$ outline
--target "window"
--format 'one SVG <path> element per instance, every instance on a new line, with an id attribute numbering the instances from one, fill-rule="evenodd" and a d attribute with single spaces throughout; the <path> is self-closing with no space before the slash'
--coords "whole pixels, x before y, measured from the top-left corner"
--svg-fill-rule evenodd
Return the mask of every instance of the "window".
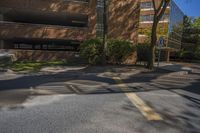
<path id="1" fill-rule="evenodd" d="M 153 15 L 142 15 L 141 14 L 140 19 L 141 22 L 148 21 L 153 21 Z"/>
<path id="2" fill-rule="evenodd" d="M 97 37 L 103 37 L 104 29 L 104 0 L 97 0 L 97 28 L 96 26 L 97 34 L 96 32 Z"/>
<path id="3" fill-rule="evenodd" d="M 141 15 L 140 18 L 140 22 L 149 21 L 153 21 L 153 17 L 155 16 L 151 15 Z M 160 21 L 168 21 L 169 19 L 169 15 L 168 14 L 164 14 Z"/>
<path id="4" fill-rule="evenodd" d="M 141 2 L 140 6 L 142 10 L 143 9 L 153 8 L 153 6 L 152 2 Z"/>
<path id="5" fill-rule="evenodd" d="M 169 15 L 168 14 L 164 14 L 162 18 L 161 17 L 161 21 L 168 21 L 169 19 Z"/>
<path id="6" fill-rule="evenodd" d="M 14 46 L 14 49 L 18 49 L 31 50 L 44 50 L 61 51 L 78 51 L 78 47 L 79 49 L 80 42 L 74 41 L 61 41 L 45 40 L 37 40 L 39 41 L 31 40 L 25 40 L 19 41 L 17 40 L 13 42 Z"/>
<path id="7" fill-rule="evenodd" d="M 97 0 L 97 8 L 103 8 L 104 6 L 104 0 Z"/>

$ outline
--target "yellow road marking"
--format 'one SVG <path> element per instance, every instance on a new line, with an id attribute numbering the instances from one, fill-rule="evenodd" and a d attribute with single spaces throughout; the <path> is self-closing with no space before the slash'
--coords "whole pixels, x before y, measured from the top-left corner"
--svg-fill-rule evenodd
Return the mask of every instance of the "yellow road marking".
<path id="1" fill-rule="evenodd" d="M 152 121 L 160 121 L 164 119 L 150 107 L 141 99 L 134 93 L 125 93 L 125 94 L 128 98 L 139 110 L 147 120 Z M 113 78 L 121 89 L 123 90 L 121 91 L 130 90 L 128 86 L 122 82 L 122 80 L 118 77 L 113 77 Z"/>

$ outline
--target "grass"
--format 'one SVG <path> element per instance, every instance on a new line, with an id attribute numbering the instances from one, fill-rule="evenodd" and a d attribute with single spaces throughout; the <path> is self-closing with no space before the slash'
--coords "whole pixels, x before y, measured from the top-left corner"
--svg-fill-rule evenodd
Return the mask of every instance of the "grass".
<path id="1" fill-rule="evenodd" d="M 28 71 L 32 72 L 41 70 L 43 67 L 56 66 L 66 66 L 67 64 L 67 62 L 63 61 L 48 61 L 44 62 L 28 61 L 23 61 L 19 62 L 15 62 L 11 64 L 4 65 L 4 67 L 5 67 L 17 72 L 22 71 Z"/>

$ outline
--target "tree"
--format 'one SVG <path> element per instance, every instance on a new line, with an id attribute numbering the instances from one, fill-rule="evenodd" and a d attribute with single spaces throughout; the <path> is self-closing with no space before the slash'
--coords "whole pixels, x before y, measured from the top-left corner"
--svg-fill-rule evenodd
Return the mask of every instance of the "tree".
<path id="1" fill-rule="evenodd" d="M 198 17 L 194 19 L 193 24 L 193 28 L 196 28 L 200 29 L 200 17 Z"/>
<path id="2" fill-rule="evenodd" d="M 184 16 L 184 20 L 183 25 L 184 23 L 184 29 L 188 29 L 192 27 L 192 18 L 187 16 Z"/>
<path id="3" fill-rule="evenodd" d="M 170 0 L 152 0 L 154 11 L 154 15 L 152 28 L 151 33 L 151 40 L 149 52 L 149 56 L 148 63 L 147 67 L 150 69 L 153 69 L 155 58 L 155 48 L 157 40 L 157 27 L 159 22 L 164 14 L 166 9 L 170 2 Z"/>

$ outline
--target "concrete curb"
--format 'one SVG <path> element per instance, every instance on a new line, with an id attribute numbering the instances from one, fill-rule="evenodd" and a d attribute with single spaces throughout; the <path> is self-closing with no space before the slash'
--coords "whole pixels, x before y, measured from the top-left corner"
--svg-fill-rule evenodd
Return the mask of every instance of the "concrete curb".
<path id="1" fill-rule="evenodd" d="M 157 68 L 160 69 L 165 70 L 176 73 L 176 74 L 181 75 L 186 75 L 193 72 L 193 70 L 191 68 L 187 70 L 185 69 L 175 70 L 177 69 L 171 69 L 165 68 L 159 67 L 161 68 Z"/>

